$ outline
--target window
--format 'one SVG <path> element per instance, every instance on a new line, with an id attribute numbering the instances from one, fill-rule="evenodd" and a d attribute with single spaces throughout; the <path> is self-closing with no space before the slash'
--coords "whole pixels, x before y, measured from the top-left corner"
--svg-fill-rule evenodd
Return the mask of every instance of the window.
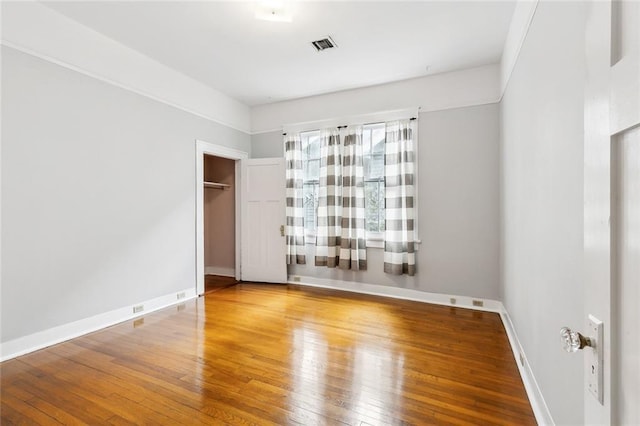
<path id="1" fill-rule="evenodd" d="M 385 202 L 384 163 L 385 123 L 378 123 L 363 126 L 363 150 L 365 197 L 365 210 L 366 230 L 368 234 L 368 239 L 382 239 L 382 234 L 385 228 L 384 224 L 385 216 L 384 208 Z"/>
<path id="2" fill-rule="evenodd" d="M 301 133 L 302 146 L 303 152 L 303 170 L 304 174 L 303 187 L 303 195 L 304 217 L 305 233 L 310 236 L 314 235 L 316 230 L 316 222 L 318 205 L 319 183 L 320 157 L 320 131 L 313 131 Z"/>
<path id="3" fill-rule="evenodd" d="M 367 240 L 382 240 L 384 229 L 384 219 L 385 188 L 384 181 L 384 157 L 385 123 L 363 125 L 363 150 L 365 202 L 365 215 L 367 235 Z M 304 175 L 303 191 L 305 232 L 310 239 L 315 235 L 318 204 L 320 157 L 320 131 L 301 132 Z"/>
<path id="4" fill-rule="evenodd" d="M 303 243 L 315 245 L 314 265 L 345 269 L 362 270 L 367 268 L 367 247 L 384 248 L 384 273 L 416 275 L 416 244 L 419 244 L 417 222 L 417 118 L 413 109 L 405 109 L 283 126 L 288 173 L 287 186 L 289 204 L 287 221 L 295 224 L 289 232 L 295 237 L 287 240 L 288 253 L 296 254 L 303 251 Z M 320 193 L 325 191 L 324 185 L 320 185 L 321 164 L 326 160 L 329 164 L 327 168 L 326 206 L 320 207 Z M 332 139 L 329 147 L 322 146 L 326 138 L 336 138 L 339 132 L 341 140 Z M 354 160 L 358 161 L 358 168 L 354 167 Z M 343 197 L 338 196 L 341 190 Z"/>

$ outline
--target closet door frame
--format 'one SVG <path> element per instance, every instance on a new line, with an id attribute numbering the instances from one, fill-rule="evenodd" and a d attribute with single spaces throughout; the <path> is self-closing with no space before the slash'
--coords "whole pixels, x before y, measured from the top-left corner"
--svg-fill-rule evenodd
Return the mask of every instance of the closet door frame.
<path id="1" fill-rule="evenodd" d="M 204 252 L 204 155 L 210 155 L 235 160 L 235 184 L 233 189 L 235 194 L 235 278 L 239 280 L 241 276 L 241 226 L 240 228 L 241 208 L 241 161 L 248 158 L 248 153 L 243 151 L 238 150 L 211 143 L 201 140 L 196 140 L 196 177 L 195 181 L 196 187 L 196 279 L 196 293 L 198 296 L 204 294 L 205 289 L 204 276 L 205 269 Z"/>

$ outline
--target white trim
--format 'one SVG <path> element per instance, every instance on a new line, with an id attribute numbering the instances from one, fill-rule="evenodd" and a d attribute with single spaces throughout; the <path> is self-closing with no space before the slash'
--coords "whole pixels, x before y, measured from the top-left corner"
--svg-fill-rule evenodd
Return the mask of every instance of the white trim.
<path id="1" fill-rule="evenodd" d="M 240 189 L 241 183 L 241 160 L 248 159 L 248 153 L 219 145 L 214 144 L 201 140 L 196 140 L 196 177 L 195 181 L 196 189 L 196 262 L 196 294 L 203 294 L 205 290 L 204 279 L 205 272 L 204 249 L 204 217 L 203 213 L 204 199 L 204 170 L 203 163 L 205 154 L 236 160 L 235 169 L 235 239 L 236 243 L 235 264 L 235 278 L 240 280 L 241 266 L 241 229 L 240 225 L 241 211 L 241 205 L 240 201 L 241 193 Z"/>
<path id="2" fill-rule="evenodd" d="M 372 238 L 366 238 L 366 248 L 376 248 L 380 249 L 384 248 L 384 238 L 383 233 L 377 233 L 383 235 L 378 237 Z M 305 245 L 315 246 L 316 242 L 316 232 L 305 232 Z M 416 243 L 420 243 L 417 240 Z"/>
<path id="3" fill-rule="evenodd" d="M 228 277 L 236 277 L 235 270 L 235 268 L 220 267 L 212 266 L 205 266 L 205 275 L 214 275 Z"/>
<path id="4" fill-rule="evenodd" d="M 413 117 L 417 119 L 420 111 L 420 107 L 409 108 L 346 116 L 327 119 L 288 124 L 283 124 L 283 133 L 305 132 L 346 125 L 361 125 L 369 123 L 382 122 L 405 119 Z"/>
<path id="5" fill-rule="evenodd" d="M 250 158 L 247 152 L 224 146 L 211 143 L 200 139 L 196 139 L 196 144 L 204 150 L 207 154 L 225 158 L 229 159 L 238 160 Z"/>
<path id="6" fill-rule="evenodd" d="M 415 301 L 447 306 L 452 306 L 490 312 L 501 313 L 503 310 L 502 303 L 496 300 L 426 292 L 418 290 L 349 281 L 325 279 L 307 276 L 300 276 L 296 275 L 301 281 L 294 281 L 294 275 L 288 275 L 288 284 L 302 285 L 323 288 L 387 297 L 398 299 Z M 473 306 L 473 300 L 481 300 L 483 303 L 483 307 Z M 456 298 L 456 304 L 451 304 L 450 299 Z"/>
<path id="7" fill-rule="evenodd" d="M 288 284 L 322 288 L 379 296 L 412 301 L 498 313 L 504 326 L 522 381 L 537 422 L 540 426 L 555 425 L 524 351 L 520 343 L 508 313 L 502 302 L 495 300 L 426 292 L 410 289 L 377 285 L 350 281 L 324 279 L 307 276 L 299 276 L 289 275 Z M 480 307 L 472 305 L 474 300 L 481 300 L 484 306 Z M 520 353 L 523 357 L 524 365 L 520 364 Z M 451 303 L 452 298 L 457 300 L 455 304 Z M 294 280 L 295 276 L 299 281 Z"/>
<path id="8" fill-rule="evenodd" d="M 284 133 L 282 127 L 277 127 L 279 128 L 270 129 L 266 130 L 252 131 L 249 133 L 251 136 L 265 134 L 278 132 L 279 133 Z"/>
<path id="9" fill-rule="evenodd" d="M 380 239 L 376 238 L 377 239 L 367 239 L 366 242 L 366 248 L 374 248 L 383 249 L 384 247 L 384 239 Z"/>
<path id="10" fill-rule="evenodd" d="M 4 361 L 93 332 L 119 323 L 133 319 L 170 306 L 178 304 L 196 297 L 194 288 L 190 287 L 162 296 L 132 304 L 87 318 L 58 326 L 2 343 L 0 357 L 0 361 Z M 144 311 L 133 314 L 133 306 L 144 305 Z M 178 298 L 183 292 L 185 297 Z"/>
<path id="11" fill-rule="evenodd" d="M 500 314 L 517 366 L 538 425 L 544 426 L 549 425 L 555 425 L 553 419 L 539 387 L 527 358 L 518 338 L 506 308 L 503 306 Z M 521 354 L 524 361 L 524 365 L 522 365 L 519 359 Z"/>
<path id="12" fill-rule="evenodd" d="M 501 101 L 516 65 L 519 55 L 524 43 L 538 5 L 538 0 L 518 0 L 512 18 L 503 50 L 500 66 L 500 97 L 499 101 Z"/>

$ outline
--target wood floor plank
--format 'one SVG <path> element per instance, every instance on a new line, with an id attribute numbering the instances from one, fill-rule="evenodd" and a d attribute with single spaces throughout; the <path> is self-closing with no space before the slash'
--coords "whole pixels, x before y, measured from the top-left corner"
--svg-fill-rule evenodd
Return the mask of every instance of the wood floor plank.
<path id="1" fill-rule="evenodd" d="M 299 286 L 241 283 L 236 285 L 232 280 L 220 280 L 214 291 L 196 299 L 0 364 L 0 424 L 139 424 L 326 425 L 401 425 L 412 424 L 475 425 L 523 425 L 536 424 L 499 314 Z"/>
<path id="2" fill-rule="evenodd" d="M 7 406 L 14 410 L 14 416 L 16 416 L 18 423 L 22 423 L 23 418 L 25 421 L 25 425 L 32 421 L 32 424 L 43 425 L 62 424 L 55 419 L 50 415 L 29 404 L 28 402 L 20 399 L 8 393 L 3 395 L 2 402 L 2 406 Z"/>

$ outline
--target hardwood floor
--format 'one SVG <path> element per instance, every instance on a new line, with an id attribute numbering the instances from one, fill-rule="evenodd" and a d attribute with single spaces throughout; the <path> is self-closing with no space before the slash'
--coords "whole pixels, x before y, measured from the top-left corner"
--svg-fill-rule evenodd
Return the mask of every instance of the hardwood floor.
<path id="1" fill-rule="evenodd" d="M 241 283 L 193 300 L 1 364 L 1 424 L 304 424 L 390 425 L 395 424 L 536 424 L 498 314 L 295 286 Z"/>
<path id="2" fill-rule="evenodd" d="M 238 281 L 234 277 L 230 277 L 214 275 L 205 275 L 205 294 L 213 291 L 217 291 L 221 289 L 235 285 Z"/>

